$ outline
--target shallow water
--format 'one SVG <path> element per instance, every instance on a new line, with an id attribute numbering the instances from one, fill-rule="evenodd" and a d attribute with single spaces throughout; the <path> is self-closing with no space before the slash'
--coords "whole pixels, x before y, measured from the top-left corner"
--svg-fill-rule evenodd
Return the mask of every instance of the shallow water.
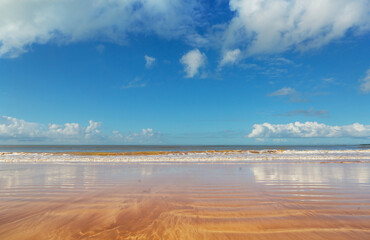
<path id="1" fill-rule="evenodd" d="M 210 164 L 185 163 L 181 164 L 77 163 L 48 164 L 0 163 L 0 239 L 370 239 L 370 163 L 335 163 L 331 164 L 309 163 Z"/>

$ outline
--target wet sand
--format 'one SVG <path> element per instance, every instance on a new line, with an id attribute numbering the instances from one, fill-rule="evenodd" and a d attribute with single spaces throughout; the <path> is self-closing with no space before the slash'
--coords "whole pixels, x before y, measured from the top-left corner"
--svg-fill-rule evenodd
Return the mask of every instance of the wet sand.
<path id="1" fill-rule="evenodd" d="M 0 239 L 179 239 L 283 239 L 370 239 L 370 163 L 346 163 L 322 164 L 318 163 L 246 164 L 113 164 L 36 164 L 2 163 L 0 167 Z"/>

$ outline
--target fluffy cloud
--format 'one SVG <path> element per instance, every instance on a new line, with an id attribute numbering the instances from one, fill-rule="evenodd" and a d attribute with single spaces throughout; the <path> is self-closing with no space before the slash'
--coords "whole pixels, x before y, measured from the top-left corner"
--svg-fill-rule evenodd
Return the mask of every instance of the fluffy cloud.
<path id="1" fill-rule="evenodd" d="M 234 16 L 230 22 L 222 22 L 212 26 L 211 21 L 214 16 L 209 17 L 209 11 L 205 15 L 208 5 L 199 0 L 78 0 L 1 0 L 0 5 L 0 57 L 15 57 L 29 50 L 33 44 L 39 44 L 52 43 L 63 44 L 91 39 L 96 40 L 114 42 L 120 44 L 129 41 L 130 34 L 155 34 L 160 37 L 169 38 L 180 38 L 194 47 L 213 46 L 221 47 L 224 54 L 220 64 L 233 63 L 239 59 L 253 55 L 277 53 L 292 49 L 301 51 L 319 47 L 344 36 L 348 33 L 359 33 L 368 31 L 370 27 L 369 0 L 358 0 L 354 1 L 342 0 L 277 0 L 273 1 L 263 0 L 230 0 L 229 4 L 230 10 L 234 12 Z M 103 51 L 102 45 L 96 50 Z M 206 32 L 203 36 L 200 32 Z"/>
<path id="2" fill-rule="evenodd" d="M 155 62 L 157 60 L 153 57 L 151 57 L 146 55 L 144 56 L 146 63 L 146 65 L 145 63 L 146 68 L 150 68 Z"/>
<path id="3" fill-rule="evenodd" d="M 244 56 L 277 53 L 292 49 L 303 51 L 312 48 L 318 48 L 334 40 L 345 36 L 349 31 L 357 33 L 370 30 L 369 0 L 363 0 L 352 1 L 344 0 L 278 0 L 274 1 L 264 0 L 230 0 L 230 9 L 235 12 L 235 16 L 231 21 L 225 33 L 224 40 L 224 48 L 228 48 L 244 46 Z"/>
<path id="4" fill-rule="evenodd" d="M 117 131 L 113 131 L 112 134 L 108 135 L 103 134 L 100 130 L 102 123 L 90 120 L 88 126 L 83 126 L 77 123 L 67 123 L 60 125 L 51 123 L 47 125 L 40 124 L 5 116 L 0 116 L 0 142 L 9 143 L 31 142 L 34 143 L 62 143 L 67 144 L 102 143 L 116 144 L 123 143 L 159 143 L 161 138 L 161 133 L 149 128 L 143 129 L 139 132 L 134 132 L 126 134 L 122 134 Z"/>
<path id="5" fill-rule="evenodd" d="M 231 50 L 226 52 L 223 57 L 220 63 L 220 66 L 223 66 L 227 64 L 233 64 L 237 61 L 239 57 L 241 52 L 240 49 L 234 49 L 236 50 Z"/>
<path id="6" fill-rule="evenodd" d="M 199 68 L 204 67 L 207 60 L 207 59 L 205 54 L 200 52 L 198 49 L 194 49 L 185 54 L 180 60 L 180 61 L 184 66 L 185 69 L 183 70 L 186 72 L 186 76 L 187 78 L 191 78 L 198 74 Z"/>
<path id="7" fill-rule="evenodd" d="M 44 44 L 50 42 L 67 43 L 89 39 L 96 39 L 121 43 L 127 42 L 127 34 L 136 33 L 156 34 L 162 37 L 169 38 L 191 35 L 196 24 L 200 3 L 195 0 L 189 0 L 185 1 L 179 0 L 112 0 L 108 1 L 96 0 L 58 0 L 54 1 L 46 0 L 1 0 L 0 5 L 0 57 L 15 57 L 28 50 L 32 44 Z"/>
<path id="8" fill-rule="evenodd" d="M 145 129 L 142 129 L 142 135 L 146 137 L 151 137 L 155 134 L 154 133 L 153 129 L 149 128 Z"/>
<path id="9" fill-rule="evenodd" d="M 7 140 L 34 141 L 38 141 L 49 140 L 59 142 L 67 140 L 71 141 L 92 140 L 100 136 L 99 128 L 102 124 L 99 122 L 89 121 L 89 125 L 85 128 L 77 123 L 65 123 L 64 125 L 50 124 L 46 126 L 37 123 L 27 122 L 23 120 L 5 116 L 0 116 L 0 139 Z"/>
<path id="10" fill-rule="evenodd" d="M 370 138 L 370 125 L 364 125 L 356 123 L 350 125 L 338 126 L 333 126 L 322 124 L 315 122 L 307 122 L 303 123 L 299 122 L 284 124 L 272 124 L 268 123 L 258 124 L 253 125 L 253 131 L 247 136 L 250 138 L 314 138 L 318 137 L 325 138 L 340 138 L 344 137 L 365 138 Z"/>
<path id="11" fill-rule="evenodd" d="M 370 69 L 368 69 L 365 77 L 362 79 L 361 80 L 362 83 L 360 87 L 360 90 L 365 93 L 369 93 L 370 91 Z"/>
<path id="12" fill-rule="evenodd" d="M 0 116 L 0 138 L 6 138 L 27 137 L 35 137 L 39 135 L 41 129 L 40 129 L 38 124 L 24 121 L 25 120 L 20 120 L 15 118 L 4 116 Z"/>

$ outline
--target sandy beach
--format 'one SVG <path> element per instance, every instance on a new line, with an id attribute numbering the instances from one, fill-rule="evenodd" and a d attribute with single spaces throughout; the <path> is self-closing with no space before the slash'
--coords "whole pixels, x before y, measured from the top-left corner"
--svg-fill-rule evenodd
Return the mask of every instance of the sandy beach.
<path id="1" fill-rule="evenodd" d="M 370 0 L 62 0 L 0 0 L 0 240 L 370 240 Z"/>
<path id="2" fill-rule="evenodd" d="M 1 163 L 0 168 L 0 239 L 179 239 L 352 239 L 370 239 L 370 163 L 341 163 L 343 164 L 297 163 L 273 164 L 269 163 L 251 164 L 197 164 L 193 163 L 179 164 L 103 164 L 69 163 L 59 164 Z"/>

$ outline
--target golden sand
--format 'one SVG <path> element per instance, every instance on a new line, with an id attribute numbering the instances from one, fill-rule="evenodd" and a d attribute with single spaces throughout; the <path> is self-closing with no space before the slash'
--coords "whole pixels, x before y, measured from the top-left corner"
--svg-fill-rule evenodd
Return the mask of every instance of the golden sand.
<path id="1" fill-rule="evenodd" d="M 158 174 L 146 170 L 141 172 L 140 179 L 128 176 L 126 181 L 119 180 L 92 180 L 94 188 L 64 184 L 62 188 L 59 183 L 53 186 L 49 184 L 20 187 L 13 191 L 2 192 L 0 203 L 0 240 L 85 239 L 248 239 L 269 239 L 273 240 L 302 239 L 342 240 L 347 239 L 366 240 L 370 239 L 370 205 L 368 188 L 362 192 L 344 188 L 339 191 L 326 185 L 308 183 L 304 184 L 293 181 L 286 184 L 274 186 L 245 181 L 245 175 L 235 176 L 235 170 L 229 166 L 212 170 L 213 172 L 222 171 L 220 180 L 212 172 L 207 179 L 201 177 L 208 172 L 184 166 L 184 171 L 179 173 L 180 166 L 170 175 L 171 169 L 161 169 Z M 113 173 L 121 168 L 128 168 L 124 165 L 118 165 L 109 170 Z M 133 169 L 120 169 L 126 174 L 137 171 Z M 88 181 L 85 175 L 84 181 Z"/>

